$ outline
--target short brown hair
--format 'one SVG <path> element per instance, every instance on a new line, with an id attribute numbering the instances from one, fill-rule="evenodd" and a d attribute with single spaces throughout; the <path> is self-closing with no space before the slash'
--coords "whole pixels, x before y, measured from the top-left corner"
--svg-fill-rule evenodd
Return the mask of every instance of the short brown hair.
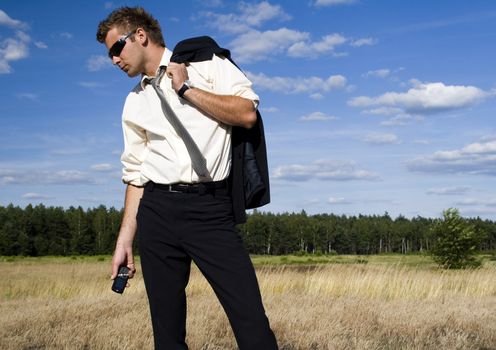
<path id="1" fill-rule="evenodd" d="M 158 21 L 141 7 L 121 7 L 110 13 L 107 18 L 99 23 L 96 38 L 100 43 L 104 43 L 107 35 L 110 30 L 116 27 L 124 32 L 130 32 L 138 28 L 142 28 L 146 31 L 151 42 L 152 42 L 165 48 L 165 44 L 160 25 Z"/>

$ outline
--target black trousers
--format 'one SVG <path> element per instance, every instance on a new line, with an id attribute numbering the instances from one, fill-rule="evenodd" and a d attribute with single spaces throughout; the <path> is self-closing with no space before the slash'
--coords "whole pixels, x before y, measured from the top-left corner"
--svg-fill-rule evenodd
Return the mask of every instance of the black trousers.
<path id="1" fill-rule="evenodd" d="M 217 189 L 203 193 L 184 193 L 168 192 L 150 184 L 145 189 L 139 207 L 137 216 L 139 247 L 143 276 L 149 301 L 154 335 L 155 348 L 171 350 L 188 349 L 185 339 L 186 333 L 186 301 L 185 288 L 189 279 L 191 260 L 197 265 L 212 287 L 227 315 L 240 350 L 267 350 L 278 349 L 275 337 L 269 325 L 262 302 L 258 284 L 253 266 L 234 224 L 231 200 L 226 189 Z"/>

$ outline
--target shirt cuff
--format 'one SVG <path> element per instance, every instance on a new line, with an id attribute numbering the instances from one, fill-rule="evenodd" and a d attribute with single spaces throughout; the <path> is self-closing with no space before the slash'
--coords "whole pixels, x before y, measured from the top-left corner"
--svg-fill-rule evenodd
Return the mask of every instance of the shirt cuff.
<path id="1" fill-rule="evenodd" d="M 127 173 L 124 171 L 123 170 L 124 173 L 122 177 L 122 182 L 125 184 L 131 184 L 131 185 L 139 187 L 143 187 L 145 184 L 140 175 L 140 173 Z"/>

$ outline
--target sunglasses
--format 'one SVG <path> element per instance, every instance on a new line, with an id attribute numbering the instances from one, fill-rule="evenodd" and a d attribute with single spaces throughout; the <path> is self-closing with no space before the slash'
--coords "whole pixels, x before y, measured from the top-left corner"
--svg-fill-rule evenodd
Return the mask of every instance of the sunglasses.
<path id="1" fill-rule="evenodd" d="M 111 47 L 108 52 L 109 59 L 113 59 L 113 57 L 121 56 L 120 55 L 123 49 L 126 44 L 126 40 L 137 31 L 135 29 L 134 31 L 130 32 L 115 42 Z"/>

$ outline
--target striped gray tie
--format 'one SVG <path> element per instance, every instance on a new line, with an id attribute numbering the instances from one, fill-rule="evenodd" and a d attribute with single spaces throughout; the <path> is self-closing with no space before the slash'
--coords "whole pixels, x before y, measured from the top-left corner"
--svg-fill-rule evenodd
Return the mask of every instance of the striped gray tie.
<path id="1" fill-rule="evenodd" d="M 162 90 L 159 86 L 160 81 L 165 73 L 166 67 L 161 65 L 158 76 L 145 80 L 145 83 L 150 83 L 155 90 L 161 102 L 162 109 L 165 116 L 176 132 L 182 139 L 191 159 L 192 167 L 201 180 L 206 181 L 210 181 L 212 180 L 207 169 L 206 159 L 203 156 L 201 152 L 189 133 L 179 119 L 168 103 Z"/>

